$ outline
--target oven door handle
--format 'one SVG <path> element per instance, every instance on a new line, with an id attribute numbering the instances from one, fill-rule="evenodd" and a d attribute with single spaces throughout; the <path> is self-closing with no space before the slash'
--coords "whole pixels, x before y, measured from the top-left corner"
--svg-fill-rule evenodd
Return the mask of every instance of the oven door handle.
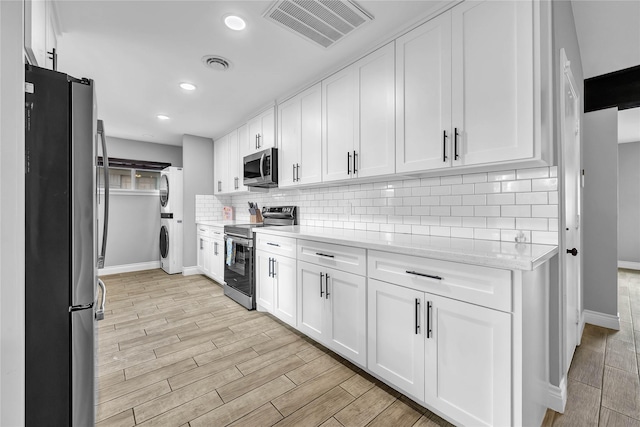
<path id="1" fill-rule="evenodd" d="M 226 242 L 228 238 L 231 238 L 234 242 L 242 245 L 248 247 L 253 248 L 253 241 L 245 238 L 237 237 L 233 235 L 225 235 L 225 249 L 226 247 Z"/>

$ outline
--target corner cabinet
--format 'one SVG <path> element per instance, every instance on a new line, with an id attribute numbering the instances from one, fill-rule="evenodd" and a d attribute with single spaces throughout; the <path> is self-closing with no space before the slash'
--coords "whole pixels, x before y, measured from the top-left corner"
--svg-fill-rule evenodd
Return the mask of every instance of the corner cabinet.
<path id="1" fill-rule="evenodd" d="M 485 0 L 462 3 L 404 35 L 396 40 L 396 96 L 397 101 L 396 166 L 397 172 L 422 172 L 445 168 L 541 159 L 542 130 L 541 123 L 542 106 L 539 93 L 543 92 L 540 41 L 533 36 L 540 33 L 540 4 L 531 1 L 497 2 Z"/>
<path id="2" fill-rule="evenodd" d="M 395 173 L 395 134 L 394 43 L 390 43 L 322 81 L 322 181 L 332 181 L 386 175 Z"/>
<path id="3" fill-rule="evenodd" d="M 197 265 L 200 273 L 216 281 L 221 284 L 224 284 L 224 238 L 223 227 L 213 226 L 200 224 L 196 224 L 197 228 Z"/>
<path id="4" fill-rule="evenodd" d="M 321 146 L 322 140 L 321 126 L 322 122 L 321 115 L 322 106 L 321 97 L 321 83 L 317 84 L 281 104 L 278 105 L 278 123 L 279 187 L 288 187 L 321 182 L 321 155 L 322 151 Z"/>

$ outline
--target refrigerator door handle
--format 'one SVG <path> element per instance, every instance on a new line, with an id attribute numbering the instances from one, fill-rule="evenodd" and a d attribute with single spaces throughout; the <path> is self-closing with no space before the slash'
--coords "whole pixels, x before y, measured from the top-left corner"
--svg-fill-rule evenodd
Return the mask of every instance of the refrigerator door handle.
<path id="1" fill-rule="evenodd" d="M 104 185 L 104 194 L 105 198 L 104 209 L 104 214 L 103 235 L 100 255 L 98 257 L 98 268 L 104 268 L 107 238 L 108 233 L 109 211 L 109 159 L 107 154 L 106 139 L 104 131 L 104 125 L 102 120 L 97 120 L 97 131 L 100 136 L 102 145 L 103 163 Z"/>
<path id="2" fill-rule="evenodd" d="M 101 302 L 98 309 L 96 310 L 95 315 L 96 320 L 99 321 L 104 319 L 104 310 L 106 298 L 106 287 L 104 283 L 101 279 L 98 279 L 98 285 L 101 287 L 102 291 L 102 295 Z"/>

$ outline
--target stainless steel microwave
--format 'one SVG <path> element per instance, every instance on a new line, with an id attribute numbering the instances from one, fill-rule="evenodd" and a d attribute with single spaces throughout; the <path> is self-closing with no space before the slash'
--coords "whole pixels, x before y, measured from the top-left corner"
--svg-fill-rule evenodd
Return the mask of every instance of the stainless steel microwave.
<path id="1" fill-rule="evenodd" d="M 278 186 L 278 154 L 276 148 L 270 148 L 244 157 L 243 162 L 243 184 L 246 186 L 255 187 L 270 188 Z"/>

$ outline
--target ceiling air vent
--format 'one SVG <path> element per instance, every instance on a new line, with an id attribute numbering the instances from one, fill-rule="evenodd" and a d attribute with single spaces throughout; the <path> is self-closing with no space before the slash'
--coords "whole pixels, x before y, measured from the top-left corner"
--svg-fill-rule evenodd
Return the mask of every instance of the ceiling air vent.
<path id="1" fill-rule="evenodd" d="M 357 28 L 370 21 L 374 18 L 354 2 L 349 0 L 278 0 L 265 12 L 264 17 L 292 31 L 308 40 L 327 48 L 337 42 Z"/>
<path id="2" fill-rule="evenodd" d="M 213 69 L 217 71 L 223 71 L 227 70 L 230 66 L 230 62 L 224 58 L 219 56 L 212 55 L 202 56 L 202 62 L 204 66 Z"/>

